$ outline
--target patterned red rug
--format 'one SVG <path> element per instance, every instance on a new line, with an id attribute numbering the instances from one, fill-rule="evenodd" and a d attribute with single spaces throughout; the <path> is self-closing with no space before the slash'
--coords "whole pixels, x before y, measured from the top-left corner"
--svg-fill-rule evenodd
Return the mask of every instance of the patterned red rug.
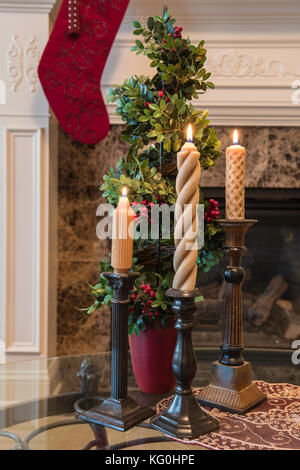
<path id="1" fill-rule="evenodd" d="M 202 436 L 195 440 L 181 441 L 191 444 L 200 445 L 206 448 L 214 450 L 300 450 L 300 387 L 289 384 L 269 384 L 262 381 L 256 381 L 257 386 L 267 395 L 267 400 L 254 409 L 243 416 L 221 411 L 217 409 L 204 408 L 219 420 L 220 428 L 217 432 Z M 171 404 L 172 396 L 159 402 L 157 406 L 157 414 L 163 411 Z M 201 389 L 194 389 L 195 397 L 199 393 Z"/>

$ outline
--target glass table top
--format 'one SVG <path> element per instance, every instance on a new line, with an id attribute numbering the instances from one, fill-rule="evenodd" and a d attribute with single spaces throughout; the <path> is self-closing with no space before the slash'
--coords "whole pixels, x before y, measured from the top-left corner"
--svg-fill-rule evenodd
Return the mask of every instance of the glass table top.
<path id="1" fill-rule="evenodd" d="M 49 359 L 40 359 L 0 365 L 0 450 L 15 448 L 38 450 L 47 450 L 104 449 L 115 450 L 119 449 L 168 450 L 184 449 L 205 450 L 199 446 L 185 444 L 172 440 L 150 427 L 148 421 L 125 432 L 121 432 L 98 425 L 91 425 L 79 420 L 73 408 L 75 401 L 84 396 L 78 374 L 85 356 L 68 356 Z M 300 385 L 300 366 L 293 365 L 291 359 L 292 351 L 284 350 L 247 350 L 244 355 L 246 360 L 251 360 L 254 378 L 274 383 L 281 381 Z M 110 395 L 110 370 L 111 356 L 109 352 L 96 355 L 89 356 L 89 362 L 96 380 L 94 394 L 101 396 Z M 209 382 L 211 363 L 219 357 L 218 349 L 196 349 L 197 373 L 193 383 L 194 387 L 203 386 Z M 140 405 L 155 408 L 157 402 L 167 395 L 148 395 L 138 391 L 129 358 L 128 385 L 128 395 L 133 397 Z"/>

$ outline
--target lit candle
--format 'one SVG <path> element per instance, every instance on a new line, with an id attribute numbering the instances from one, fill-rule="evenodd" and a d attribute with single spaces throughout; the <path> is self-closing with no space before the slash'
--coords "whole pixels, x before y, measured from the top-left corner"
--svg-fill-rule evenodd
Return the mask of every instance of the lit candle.
<path id="1" fill-rule="evenodd" d="M 111 263 L 115 273 L 127 273 L 132 266 L 133 247 L 134 228 L 133 230 L 134 211 L 130 208 L 130 204 L 127 195 L 127 189 L 125 186 L 122 191 L 122 196 L 117 207 L 113 212 L 112 223 L 112 244 Z"/>
<path id="2" fill-rule="evenodd" d="M 245 161 L 246 149 L 238 144 L 238 133 L 236 129 L 233 136 L 233 145 L 226 148 L 226 219 L 233 220 L 244 220 L 245 216 Z"/>
<path id="3" fill-rule="evenodd" d="M 199 160 L 200 155 L 192 141 L 193 140 L 191 124 L 188 128 L 187 138 L 188 142 L 185 143 L 177 155 L 177 160 L 178 174 L 176 180 L 176 191 L 178 196 L 175 208 L 175 225 L 174 236 L 176 248 L 173 261 L 175 273 L 173 284 L 173 289 L 186 290 L 194 290 L 197 276 L 197 267 L 196 262 L 198 254 L 197 237 L 198 222 L 197 221 L 197 204 L 199 204 L 199 188 L 198 186 L 201 172 Z"/>

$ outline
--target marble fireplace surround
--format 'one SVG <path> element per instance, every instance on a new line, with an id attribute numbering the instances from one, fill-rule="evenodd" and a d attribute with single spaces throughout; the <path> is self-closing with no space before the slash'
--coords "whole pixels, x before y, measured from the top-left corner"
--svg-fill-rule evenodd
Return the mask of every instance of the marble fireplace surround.
<path id="1" fill-rule="evenodd" d="M 299 77 L 298 60 L 300 45 L 300 5 L 294 1 L 269 0 L 240 2 L 240 0 L 188 0 L 184 2 L 173 0 L 167 3 L 179 23 L 195 42 L 205 37 L 208 53 L 208 68 L 212 71 L 216 89 L 195 105 L 209 108 L 211 121 L 217 128 L 223 149 L 230 144 L 233 126 L 239 127 L 241 141 L 248 150 L 246 186 L 251 187 L 300 188 L 300 172 L 299 168 L 300 152 L 300 106 L 292 103 L 292 82 Z M 90 304 L 91 299 L 85 282 L 96 282 L 98 273 L 97 262 L 107 250 L 107 245 L 95 238 L 95 211 L 99 201 L 99 187 L 106 170 L 117 162 L 119 155 L 126 153 L 126 145 L 119 141 L 122 126 L 119 119 L 114 114 L 114 106 L 110 105 L 108 109 L 112 125 L 110 133 L 104 141 L 91 148 L 73 142 L 64 132 L 60 130 L 59 141 L 58 269 L 58 304 L 57 325 L 59 354 L 79 353 L 109 349 L 109 314 L 105 310 L 90 316 L 79 314 L 76 308 Z M 146 59 L 133 55 L 129 50 L 133 43 L 131 22 L 135 18 L 143 20 L 161 9 L 161 2 L 157 0 L 149 3 L 141 0 L 132 0 L 117 37 L 103 74 L 101 86 L 104 96 L 109 87 L 116 83 L 121 83 L 130 73 L 143 74 L 150 72 Z M 202 172 L 201 185 L 207 187 L 224 187 L 225 160 L 221 158 L 213 171 Z"/>
<path id="2" fill-rule="evenodd" d="M 97 280 L 97 262 L 108 248 L 95 237 L 96 209 L 100 201 L 99 190 L 103 175 L 127 148 L 119 140 L 121 128 L 112 105 L 108 108 L 112 125 L 111 132 L 104 141 L 91 148 L 74 142 L 59 128 L 58 144 L 56 137 L 57 125 L 49 112 L 49 108 L 36 76 L 37 60 L 46 44 L 60 1 L 52 0 L 0 0 L 0 12 L 3 23 L 0 34 L 0 78 L 6 86 L 6 104 L 0 106 L 0 143 L 1 149 L 0 172 L 0 286 L 1 296 L 0 311 L 1 339 L 6 344 L 9 354 L 19 356 L 55 354 L 55 340 L 57 331 L 57 352 L 61 354 L 82 353 L 109 349 L 109 316 L 104 311 L 88 317 L 78 310 L 91 302 L 86 283 Z M 212 72 L 217 88 L 195 105 L 209 108 L 212 123 L 217 126 L 223 148 L 230 143 L 233 125 L 241 128 L 241 141 L 247 148 L 247 187 L 279 187 L 299 188 L 299 153 L 300 99 L 299 95 L 300 3 L 295 0 L 187 0 L 170 0 L 168 4 L 174 15 L 194 42 L 205 37 L 208 51 L 208 65 Z M 144 18 L 161 10 L 162 1 L 131 0 L 128 10 L 111 52 L 101 83 L 103 94 L 113 83 L 119 83 L 131 73 L 148 73 L 147 64 L 143 57 L 138 58 L 129 51 L 132 44 L 132 18 Z M 201 186 L 224 186 L 224 161 L 222 157 L 214 171 L 203 172 Z M 21 184 L 7 184 L 6 174 L 20 175 L 24 170 L 24 160 L 28 177 L 35 175 L 35 192 L 25 178 Z M 16 214 L 22 212 L 23 231 L 14 232 L 18 227 Z M 29 63 L 24 58 L 28 51 L 34 51 L 34 60 Z M 31 211 L 30 197 L 34 197 L 36 212 Z M 12 203 L 16 203 L 15 212 L 10 210 Z M 33 244 L 32 234 L 38 234 Z M 24 209 L 23 201 L 30 201 Z M 31 277 L 32 265 L 36 269 Z M 19 51 L 14 61 L 15 50 Z"/>
<path id="3" fill-rule="evenodd" d="M 89 147 L 73 141 L 61 129 L 59 135 L 59 183 L 58 218 L 58 354 L 85 353 L 104 350 L 110 347 L 108 331 L 110 327 L 109 313 L 105 310 L 97 312 L 90 316 L 78 312 L 77 308 L 89 305 L 92 300 L 86 282 L 97 282 L 98 269 L 97 264 L 108 249 L 107 244 L 98 240 L 95 231 L 97 220 L 96 209 L 101 200 L 99 189 L 103 176 L 110 166 L 114 166 L 120 156 L 126 152 L 126 144 L 119 141 L 123 125 L 113 125 L 109 134 L 105 140 L 95 146 Z M 300 129 L 283 127 L 242 127 L 241 132 L 241 141 L 247 148 L 247 173 L 246 182 L 248 188 L 289 188 L 300 189 Z M 224 187 L 224 171 L 225 165 L 224 150 L 231 140 L 233 128 L 216 126 L 222 145 L 222 156 L 214 169 L 202 172 L 201 185 L 206 187 L 209 194 L 209 188 Z M 210 332 L 205 338 L 203 332 L 199 332 L 197 337 L 203 347 L 206 341 L 214 341 Z"/>

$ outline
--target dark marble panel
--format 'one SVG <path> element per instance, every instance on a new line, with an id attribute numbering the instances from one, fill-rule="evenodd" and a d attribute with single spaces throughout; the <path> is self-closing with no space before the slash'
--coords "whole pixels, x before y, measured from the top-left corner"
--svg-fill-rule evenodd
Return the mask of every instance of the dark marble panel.
<path id="1" fill-rule="evenodd" d="M 98 262 L 108 250 L 107 242 L 99 241 L 96 236 L 96 227 L 98 220 L 96 213 L 97 206 L 102 201 L 99 187 L 102 183 L 103 176 L 111 165 L 115 165 L 121 155 L 126 154 L 127 144 L 119 142 L 123 126 L 113 126 L 106 139 L 94 146 L 87 146 L 74 141 L 60 129 L 59 144 L 59 186 L 58 209 L 58 261 L 59 265 L 58 280 L 58 355 L 69 354 L 100 352 L 110 348 L 110 316 L 108 312 L 96 312 L 90 317 L 77 309 L 90 305 L 93 299 L 90 295 L 87 282 L 93 283 L 97 281 L 98 273 Z M 250 187 L 275 187 L 300 188 L 300 128 L 240 127 L 240 141 L 247 149 L 247 169 L 246 184 Z M 202 186 L 224 186 L 225 178 L 225 148 L 232 143 L 233 128 L 217 127 L 222 146 L 223 157 L 218 160 L 216 167 L 202 173 L 201 182 Z"/>
<path id="2" fill-rule="evenodd" d="M 90 146 L 73 141 L 64 131 L 60 130 L 59 143 L 59 185 L 76 185 L 80 184 L 91 185 L 100 185 L 104 174 L 106 173 L 110 166 L 115 164 L 121 155 L 125 155 L 128 145 L 120 140 L 122 126 L 113 126 L 107 137 L 99 144 Z"/>
<path id="3" fill-rule="evenodd" d="M 262 187 L 281 187 L 300 188 L 300 128 L 271 128 L 269 130 L 269 152 L 268 171 L 264 171 L 259 182 Z"/>
<path id="4" fill-rule="evenodd" d="M 66 261 L 60 261 L 58 271 L 58 313 L 57 328 L 58 334 L 66 334 L 73 335 L 85 324 L 88 319 L 87 315 L 78 309 L 88 306 L 92 299 L 89 294 L 89 290 L 87 284 L 88 281 L 93 282 L 97 282 L 97 272 L 98 268 L 97 263 Z"/>
<path id="5" fill-rule="evenodd" d="M 59 206 L 58 221 L 58 252 L 59 260 L 86 261 L 99 261 L 104 255 L 108 248 L 108 241 L 98 239 L 96 233 L 96 228 L 99 218 L 95 216 L 97 207 L 101 201 L 99 189 L 97 186 L 87 185 L 60 185 L 58 201 Z"/>
<path id="6" fill-rule="evenodd" d="M 240 127 L 239 132 L 241 145 L 245 146 L 247 151 L 246 166 L 246 187 L 273 188 L 300 188 L 300 128 Z M 225 183 L 225 150 L 232 142 L 233 128 L 225 127 L 226 128 L 216 127 L 217 132 L 222 144 L 221 147 L 222 156 L 217 162 L 215 167 L 202 172 L 201 181 L 202 186 L 211 186 L 224 187 Z"/>
<path id="7" fill-rule="evenodd" d="M 106 335 L 98 335 L 95 333 L 88 335 L 83 331 L 74 336 L 66 335 L 57 335 L 57 345 L 59 356 L 67 355 L 90 354 L 95 354 L 111 350 L 110 349 L 110 337 Z"/>
<path id="8" fill-rule="evenodd" d="M 86 262 L 66 261 L 64 260 L 59 262 L 58 278 L 58 309 L 57 316 L 58 354 L 63 355 L 76 354 L 85 351 L 85 353 L 96 351 L 101 352 L 109 349 L 110 345 L 110 312 L 106 309 L 102 309 L 92 315 L 88 315 L 79 309 L 89 306 L 93 301 L 87 282 L 96 283 L 98 276 L 98 264 L 94 262 Z"/>

